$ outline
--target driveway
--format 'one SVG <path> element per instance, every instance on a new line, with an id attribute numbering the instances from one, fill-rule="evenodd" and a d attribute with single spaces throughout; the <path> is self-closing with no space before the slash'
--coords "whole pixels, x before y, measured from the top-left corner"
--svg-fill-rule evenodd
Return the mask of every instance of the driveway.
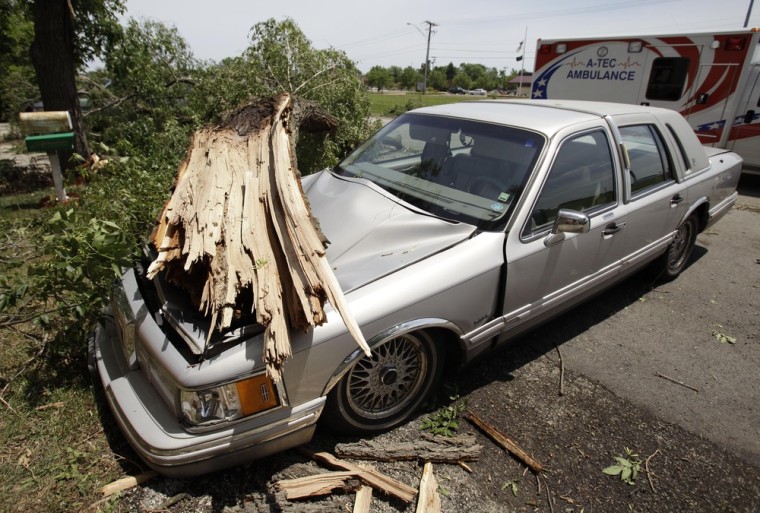
<path id="1" fill-rule="evenodd" d="M 646 273 L 637 274 L 626 286 L 632 294 L 639 290 L 645 293 L 627 303 L 624 297 L 604 302 L 596 300 L 568 316 L 593 316 L 593 323 L 582 325 L 577 334 L 561 345 L 565 367 L 603 384 L 617 395 L 645 408 L 661 419 L 673 423 L 722 445 L 754 464 L 760 459 L 760 304 L 760 177 L 744 175 L 740 184 L 740 198 L 735 208 L 713 227 L 699 236 L 691 264 L 676 281 L 651 287 Z M 718 341 L 720 334 L 735 338 L 735 343 Z"/>

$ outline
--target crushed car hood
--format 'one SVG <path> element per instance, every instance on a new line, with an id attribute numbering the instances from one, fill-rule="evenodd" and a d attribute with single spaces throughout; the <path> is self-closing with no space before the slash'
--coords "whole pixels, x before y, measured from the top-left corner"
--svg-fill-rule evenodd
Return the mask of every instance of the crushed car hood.
<path id="1" fill-rule="evenodd" d="M 475 231 L 475 227 L 462 223 L 453 223 L 412 210 L 366 181 L 344 179 L 326 170 L 316 175 L 306 177 L 302 183 L 308 196 L 313 214 L 317 219 L 323 232 L 330 241 L 327 251 L 327 258 L 344 292 L 352 290 L 454 245 L 467 238 Z M 152 282 L 163 317 L 185 341 L 193 353 L 200 355 L 209 346 L 229 347 L 238 341 L 263 330 L 262 326 L 243 321 L 222 333 L 215 333 L 209 338 L 209 317 L 198 313 L 185 292 L 164 282 L 164 273 L 160 273 Z M 149 256 L 151 260 L 157 257 L 154 250 Z"/>
<path id="2" fill-rule="evenodd" d="M 345 179 L 326 170 L 304 179 L 304 189 L 308 197 L 312 212 L 329 241 L 327 258 L 344 292 L 352 290 L 454 245 L 471 236 L 475 229 L 473 225 L 451 222 L 415 211 L 363 180 Z"/>

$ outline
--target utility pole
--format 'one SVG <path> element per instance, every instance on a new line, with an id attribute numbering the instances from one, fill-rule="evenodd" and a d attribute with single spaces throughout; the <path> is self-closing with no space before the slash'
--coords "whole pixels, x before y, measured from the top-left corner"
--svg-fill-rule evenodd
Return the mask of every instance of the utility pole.
<path id="1" fill-rule="evenodd" d="M 428 24 L 427 42 L 426 57 L 424 67 L 424 76 L 423 89 L 422 93 L 425 94 L 427 87 L 427 79 L 429 66 L 429 62 L 430 42 L 432 31 L 432 27 L 438 25 L 435 23 L 427 20 L 423 22 Z M 424 32 L 415 24 L 407 22 L 406 24 L 412 26 L 416 28 L 419 33 L 425 37 Z"/>
<path id="2" fill-rule="evenodd" d="M 425 20 L 424 23 L 428 24 L 427 49 L 426 54 L 424 74 L 423 89 L 423 94 L 426 94 L 427 88 L 427 81 L 429 65 L 430 39 L 431 41 L 432 27 L 438 25 L 428 20 Z"/>
<path id="3" fill-rule="evenodd" d="M 748 26 L 753 6 L 754 0 L 750 0 L 748 9 L 747 13 L 743 27 L 745 28 Z"/>

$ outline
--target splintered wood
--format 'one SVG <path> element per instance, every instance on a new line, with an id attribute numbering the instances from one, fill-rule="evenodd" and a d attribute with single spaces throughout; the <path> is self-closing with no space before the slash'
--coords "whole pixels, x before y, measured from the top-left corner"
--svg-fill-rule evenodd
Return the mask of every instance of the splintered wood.
<path id="1" fill-rule="evenodd" d="M 164 208 L 151 240 L 159 255 L 148 269 L 148 277 L 153 278 L 163 269 L 167 270 L 166 279 L 188 290 L 195 306 L 211 318 L 207 346 L 215 329 L 220 331 L 230 326 L 235 316 L 255 314 L 256 322 L 266 326 L 263 358 L 270 376 L 278 382 L 284 361 L 291 355 L 290 328 L 305 330 L 326 322 L 324 303 L 329 301 L 365 353 L 369 356 L 369 349 L 356 322 L 350 313 L 341 289 L 325 257 L 326 240 L 313 218 L 301 186 L 293 148 L 298 122 L 293 115 L 302 111 L 288 94 L 257 102 L 237 110 L 221 125 L 202 129 L 195 133 L 187 157 L 178 169 L 174 192 Z"/>

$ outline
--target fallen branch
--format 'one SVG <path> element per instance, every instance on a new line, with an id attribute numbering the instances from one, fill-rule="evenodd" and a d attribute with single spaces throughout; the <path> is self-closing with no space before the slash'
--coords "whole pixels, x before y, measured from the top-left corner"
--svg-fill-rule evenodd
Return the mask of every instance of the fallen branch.
<path id="1" fill-rule="evenodd" d="M 543 471 L 543 467 L 531 456 L 526 452 L 516 445 L 517 444 L 495 428 L 487 423 L 474 413 L 468 409 L 463 415 L 463 417 L 482 431 L 498 445 L 510 453 L 530 468 L 533 472 L 537 474 Z"/>
<path id="2" fill-rule="evenodd" d="M 441 509 L 441 500 L 437 491 L 438 485 L 437 481 L 433 473 L 433 464 L 429 462 L 424 464 L 422 477 L 420 481 L 419 494 L 416 510 L 416 513 L 440 513 Z"/>
<path id="3" fill-rule="evenodd" d="M 679 385 L 699 393 L 698 389 L 684 383 L 675 379 L 662 374 L 658 372 L 655 375 L 671 382 Z"/>
<path id="4" fill-rule="evenodd" d="M 158 474 L 154 471 L 148 471 L 136 476 L 129 476 L 118 480 L 106 485 L 101 488 L 101 493 L 105 498 L 116 493 L 123 491 L 136 486 L 156 477 Z"/>
<path id="5" fill-rule="evenodd" d="M 560 367 L 560 374 L 559 391 L 559 395 L 562 396 L 564 395 L 564 364 L 562 354 L 559 345 L 554 344 L 556 349 L 559 357 Z"/>
<path id="6" fill-rule="evenodd" d="M 358 466 L 342 460 L 326 452 L 313 452 L 306 449 L 300 451 L 315 460 L 326 464 L 331 467 L 352 472 L 357 477 L 365 483 L 389 495 L 391 495 L 407 503 L 412 502 L 417 493 L 416 489 L 395 480 L 372 469 L 364 469 Z"/>
<path id="7" fill-rule="evenodd" d="M 162 513 L 169 512 L 169 508 L 174 505 L 186 499 L 192 499 L 192 497 L 189 493 L 183 492 L 168 498 L 164 501 L 156 508 L 149 508 L 145 510 L 148 513 Z"/>
<path id="8" fill-rule="evenodd" d="M 652 458 L 657 455 L 660 451 L 658 448 L 656 451 L 645 460 L 645 469 L 650 486 L 652 490 L 652 492 L 656 493 L 656 489 L 655 488 L 651 477 L 651 473 L 649 469 L 649 463 Z"/>
<path id="9" fill-rule="evenodd" d="M 549 483 L 545 483 L 546 492 L 547 498 L 548 504 L 549 502 L 550 513 L 554 513 L 554 509 L 551 495 L 548 484 Z"/>
<path id="10" fill-rule="evenodd" d="M 447 463 L 455 464 L 465 461 L 477 461 L 482 451 L 482 446 L 476 443 L 475 434 L 470 433 L 451 437 L 433 436 L 425 434 L 422 440 L 411 442 L 404 442 L 391 445 L 365 440 L 350 444 L 336 444 L 335 452 L 339 457 L 358 459 L 393 462 L 415 460 L 426 462 Z"/>
<path id="11" fill-rule="evenodd" d="M 460 467 L 470 474 L 474 472 L 473 471 L 472 468 L 462 461 L 458 461 L 457 464 Z"/>
<path id="12" fill-rule="evenodd" d="M 0 402 L 4 405 L 13 413 L 20 416 L 20 414 L 4 399 L 1 395 L 0 397 Z"/>

